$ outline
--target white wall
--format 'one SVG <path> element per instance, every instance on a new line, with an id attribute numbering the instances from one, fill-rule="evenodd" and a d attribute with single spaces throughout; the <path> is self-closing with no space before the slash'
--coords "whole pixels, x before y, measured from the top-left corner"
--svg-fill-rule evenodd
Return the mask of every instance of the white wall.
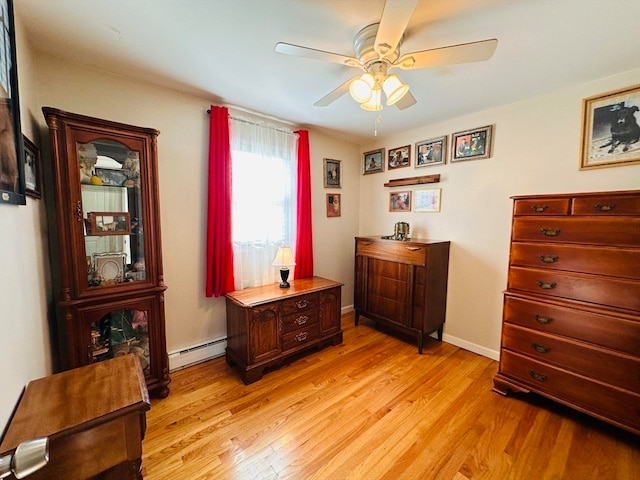
<path id="1" fill-rule="evenodd" d="M 598 80 L 547 95 L 423 127 L 364 146 L 362 152 L 382 147 L 387 149 L 411 144 L 413 157 L 411 167 L 361 177 L 359 234 L 391 234 L 396 221 L 409 221 L 412 236 L 450 240 L 452 244 L 450 260 L 449 287 L 444 340 L 496 359 L 499 351 L 502 304 L 502 292 L 506 287 L 509 248 L 512 195 L 640 189 L 640 165 L 579 171 L 582 99 L 639 83 L 640 73 L 638 69 L 612 77 Z M 486 125 L 494 125 L 494 150 L 491 158 L 415 169 L 415 143 L 440 136 Z M 426 186 L 442 189 L 442 209 L 440 213 L 388 213 L 388 193 L 402 189 L 381 186 L 389 179 L 426 175 L 441 173 L 441 183 Z M 414 185 L 411 190 L 422 188 Z"/>

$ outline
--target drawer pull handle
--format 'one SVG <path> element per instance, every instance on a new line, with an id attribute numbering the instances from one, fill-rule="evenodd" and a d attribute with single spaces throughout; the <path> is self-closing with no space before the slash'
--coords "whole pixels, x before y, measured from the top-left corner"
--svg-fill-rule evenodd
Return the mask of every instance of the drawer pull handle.
<path id="1" fill-rule="evenodd" d="M 301 332 L 295 336 L 295 340 L 299 342 L 301 342 L 305 341 L 308 337 L 308 332 Z"/>
<path id="2" fill-rule="evenodd" d="M 304 299 L 306 300 L 301 300 L 297 302 L 296 303 L 297 308 L 300 309 L 307 307 L 309 304 L 308 300 Z"/>
<path id="3" fill-rule="evenodd" d="M 547 205 L 533 205 L 532 207 L 531 205 L 531 210 L 534 212 L 540 213 L 545 211 L 548 207 Z"/>
<path id="4" fill-rule="evenodd" d="M 294 322 L 295 323 L 300 326 L 306 324 L 309 318 L 308 316 L 304 315 L 295 319 Z"/>
<path id="5" fill-rule="evenodd" d="M 548 376 L 547 376 L 543 374 L 536 373 L 535 371 L 531 370 L 528 371 L 528 372 L 531 377 L 535 380 L 541 382 L 545 382 L 548 380 Z"/>
<path id="6" fill-rule="evenodd" d="M 549 317 L 545 317 L 535 314 L 534 315 L 534 319 L 539 323 L 543 325 L 550 324 L 553 320 L 553 319 Z"/>
<path id="7" fill-rule="evenodd" d="M 369 246 L 373 244 L 373 242 L 369 242 L 364 241 L 360 242 L 362 244 L 360 245 Z"/>
<path id="8" fill-rule="evenodd" d="M 558 261 L 559 257 L 555 255 L 551 255 L 539 254 L 539 259 L 544 263 L 550 264 Z"/>
<path id="9" fill-rule="evenodd" d="M 535 342 L 534 341 L 531 345 L 533 349 L 539 353 L 548 353 L 551 349 L 550 347 L 546 347 L 539 344 Z"/>
<path id="10" fill-rule="evenodd" d="M 542 289 L 554 289 L 557 285 L 557 283 L 555 282 L 548 282 L 539 280 L 535 283 Z"/>
<path id="11" fill-rule="evenodd" d="M 405 247 L 407 250 L 412 251 L 418 251 L 422 249 L 419 247 Z"/>
<path id="12" fill-rule="evenodd" d="M 557 236 L 560 234 L 561 230 L 556 228 L 545 228 L 543 227 L 540 229 L 544 236 L 553 237 Z"/>
<path id="13" fill-rule="evenodd" d="M 594 209 L 601 212 L 608 212 L 612 211 L 615 207 L 617 205 L 613 204 L 608 204 L 604 205 L 596 204 L 595 206 L 594 204 Z"/>

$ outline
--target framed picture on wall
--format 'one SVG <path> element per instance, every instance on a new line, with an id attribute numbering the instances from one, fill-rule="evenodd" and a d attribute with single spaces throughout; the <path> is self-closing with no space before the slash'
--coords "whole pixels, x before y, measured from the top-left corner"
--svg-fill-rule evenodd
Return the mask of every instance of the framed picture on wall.
<path id="1" fill-rule="evenodd" d="M 389 150 L 388 155 L 388 168 L 391 169 L 402 168 L 410 166 L 411 160 L 411 145 L 406 145 L 406 146 L 394 148 Z"/>
<path id="2" fill-rule="evenodd" d="M 341 217 L 341 194 L 326 194 L 326 217 Z"/>
<path id="3" fill-rule="evenodd" d="M 411 191 L 399 191 L 397 192 L 391 192 L 389 195 L 389 212 L 411 212 Z"/>
<path id="4" fill-rule="evenodd" d="M 41 171 L 40 154 L 39 150 L 27 137 L 23 135 L 24 149 L 24 165 L 25 191 L 26 195 L 35 198 L 40 199 L 42 195 L 41 190 Z"/>
<path id="5" fill-rule="evenodd" d="M 451 157 L 451 162 L 456 162 L 468 160 L 483 159 L 490 158 L 491 153 L 493 126 L 489 125 L 484 127 L 459 132 L 452 134 Z"/>
<path id="6" fill-rule="evenodd" d="M 324 159 L 324 188 L 341 188 L 342 184 L 341 177 L 341 160 Z"/>
<path id="7" fill-rule="evenodd" d="M 636 164 L 640 162 L 640 85 L 635 85 L 630 87 L 600 95 L 587 98 L 583 100 L 581 157 L 580 170 Z"/>
<path id="8" fill-rule="evenodd" d="M 437 188 L 433 189 L 416 190 L 414 193 L 414 212 L 439 212 L 441 203 L 441 189 Z"/>
<path id="9" fill-rule="evenodd" d="M 417 142 L 415 146 L 416 152 L 416 159 L 415 168 L 436 165 L 443 165 L 446 161 L 447 136 L 443 136 L 434 139 Z"/>
<path id="10" fill-rule="evenodd" d="M 363 154 L 363 174 L 368 174 L 382 172 L 384 171 L 384 158 L 385 152 L 384 147 L 380 149 L 374 150 Z"/>
<path id="11" fill-rule="evenodd" d="M 2 88 L 0 95 L 0 150 L 0 203 L 6 203 L 22 205 L 26 204 L 25 189 L 23 139 L 21 129 L 17 71 L 14 17 L 12 0 L 0 0 L 1 17 L 3 36 L 3 48 L 0 57 L 0 70 L 6 74 L 0 76 L 0 81 Z"/>

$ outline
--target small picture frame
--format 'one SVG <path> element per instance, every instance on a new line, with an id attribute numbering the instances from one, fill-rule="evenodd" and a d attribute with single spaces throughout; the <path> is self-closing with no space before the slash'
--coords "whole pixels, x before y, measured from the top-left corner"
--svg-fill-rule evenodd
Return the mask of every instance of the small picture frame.
<path id="1" fill-rule="evenodd" d="M 341 160 L 326 159 L 325 157 L 324 162 L 324 188 L 342 188 L 341 167 Z"/>
<path id="2" fill-rule="evenodd" d="M 326 194 L 326 217 L 341 217 L 341 194 L 330 193 L 332 194 Z"/>
<path id="3" fill-rule="evenodd" d="M 452 134 L 451 151 L 451 163 L 468 160 L 485 159 L 491 157 L 492 138 L 493 126 L 490 125 L 474 129 L 460 132 Z"/>
<path id="4" fill-rule="evenodd" d="M 131 232 L 130 213 L 126 212 L 89 212 L 87 215 L 87 234 L 90 235 L 100 236 L 111 235 L 129 235 Z"/>
<path id="5" fill-rule="evenodd" d="M 389 212 L 411 212 L 411 205 L 412 193 L 409 189 L 409 191 L 405 191 L 391 192 L 389 195 Z"/>
<path id="6" fill-rule="evenodd" d="M 39 199 L 42 197 L 41 184 L 41 166 L 40 151 L 27 137 L 23 135 L 24 159 L 25 189 L 25 194 L 33 198 Z"/>
<path id="7" fill-rule="evenodd" d="M 384 158 L 385 152 L 384 148 L 380 148 L 363 154 L 363 174 L 369 174 L 383 172 L 384 170 Z"/>
<path id="8" fill-rule="evenodd" d="M 416 158 L 415 168 L 439 165 L 444 165 L 446 162 L 446 158 L 447 136 L 443 136 L 436 138 L 415 143 Z"/>
<path id="9" fill-rule="evenodd" d="M 97 253 L 93 255 L 96 280 L 100 286 L 105 286 L 118 284 L 124 282 L 124 273 L 126 254 L 124 253 Z"/>
<path id="10" fill-rule="evenodd" d="M 416 190 L 414 193 L 414 212 L 440 212 L 441 204 L 441 189 L 437 188 L 435 189 L 428 189 Z"/>
<path id="11" fill-rule="evenodd" d="M 104 168 L 99 168 L 95 167 L 95 175 L 101 179 L 103 185 L 112 186 L 123 186 L 128 178 L 127 171 L 121 170 L 112 169 Z"/>
<path id="12" fill-rule="evenodd" d="M 389 150 L 388 155 L 388 169 L 390 170 L 400 168 L 409 167 L 411 163 L 411 146 L 407 144 L 406 146 L 394 148 Z"/>
<path id="13" fill-rule="evenodd" d="M 583 100 L 582 116 L 582 132 L 580 170 L 628 165 L 640 163 L 640 84 L 626 88 L 587 98 Z"/>

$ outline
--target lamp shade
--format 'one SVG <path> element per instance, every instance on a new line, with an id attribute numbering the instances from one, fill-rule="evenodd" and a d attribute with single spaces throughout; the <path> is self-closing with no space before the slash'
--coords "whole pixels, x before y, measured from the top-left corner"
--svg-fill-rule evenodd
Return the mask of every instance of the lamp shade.
<path id="1" fill-rule="evenodd" d="M 378 111 L 382 109 L 381 98 L 381 89 L 378 88 L 372 91 L 372 94 L 370 99 L 360 105 L 362 109 L 370 111 Z"/>
<path id="2" fill-rule="evenodd" d="M 273 266 L 282 267 L 286 267 L 296 265 L 292 255 L 291 249 L 288 245 L 279 247 L 275 258 L 272 264 Z"/>
<path id="3" fill-rule="evenodd" d="M 383 89 L 385 93 L 387 100 L 387 105 L 392 105 L 399 101 L 409 90 L 409 86 L 402 83 L 397 75 L 394 74 L 387 77 L 383 84 Z"/>
<path id="4" fill-rule="evenodd" d="M 371 99 L 372 93 L 372 89 L 374 85 L 374 77 L 369 73 L 365 73 L 360 77 L 354 80 L 350 84 L 349 89 L 350 93 L 354 100 L 360 103 L 366 102 Z"/>

